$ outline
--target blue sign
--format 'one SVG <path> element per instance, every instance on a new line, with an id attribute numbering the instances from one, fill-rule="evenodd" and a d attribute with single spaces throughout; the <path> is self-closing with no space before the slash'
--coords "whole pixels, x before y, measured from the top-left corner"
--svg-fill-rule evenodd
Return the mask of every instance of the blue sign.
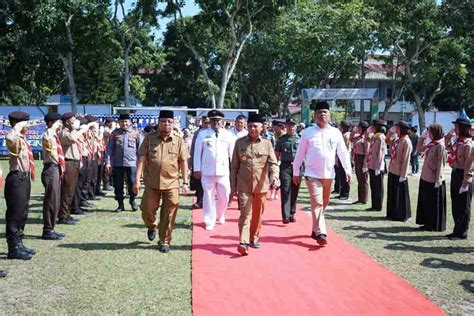
<path id="1" fill-rule="evenodd" d="M 47 128 L 45 123 L 43 122 L 38 124 L 29 126 L 28 130 L 25 136 L 33 151 L 42 151 L 42 136 Z M 8 133 L 12 130 L 11 126 L 0 122 L 0 152 L 7 153 L 8 151 L 6 144 L 6 137 Z"/>

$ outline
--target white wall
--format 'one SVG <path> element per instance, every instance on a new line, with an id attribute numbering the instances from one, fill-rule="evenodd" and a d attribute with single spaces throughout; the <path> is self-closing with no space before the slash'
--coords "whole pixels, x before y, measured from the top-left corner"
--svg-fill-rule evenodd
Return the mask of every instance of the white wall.
<path id="1" fill-rule="evenodd" d="M 439 123 L 443 128 L 444 133 L 446 133 L 454 127 L 451 121 L 455 121 L 458 116 L 457 112 L 453 111 L 444 111 L 440 112 L 429 112 L 425 113 L 426 127 L 433 123 Z M 419 121 L 419 116 L 417 112 L 415 112 L 412 118 L 412 125 L 420 126 Z"/>

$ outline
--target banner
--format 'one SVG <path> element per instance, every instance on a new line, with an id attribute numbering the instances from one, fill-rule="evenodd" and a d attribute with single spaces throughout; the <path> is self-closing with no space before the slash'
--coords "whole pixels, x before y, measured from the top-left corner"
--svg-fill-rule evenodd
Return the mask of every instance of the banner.
<path id="1" fill-rule="evenodd" d="M 42 150 L 42 136 L 46 129 L 46 125 L 43 121 L 42 123 L 33 123 L 34 125 L 29 126 L 25 137 L 28 142 L 32 148 L 33 152 Z M 6 137 L 8 133 L 12 130 L 11 126 L 4 123 L 0 123 L 0 151 L 3 154 L 9 153 L 6 144 Z"/>

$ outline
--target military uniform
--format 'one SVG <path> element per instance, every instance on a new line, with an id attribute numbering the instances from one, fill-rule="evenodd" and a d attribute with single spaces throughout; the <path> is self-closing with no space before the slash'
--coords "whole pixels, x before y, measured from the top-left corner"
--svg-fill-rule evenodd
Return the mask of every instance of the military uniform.
<path id="1" fill-rule="evenodd" d="M 123 206 L 124 194 L 123 189 L 124 177 L 127 177 L 128 192 L 129 196 L 129 201 L 133 211 L 136 211 L 135 201 L 136 195 L 132 189 L 135 182 L 136 174 L 136 167 L 138 155 L 138 150 L 141 143 L 141 136 L 138 132 L 130 128 L 126 130 L 119 128 L 112 132 L 108 143 L 107 150 L 106 164 L 112 166 L 112 171 L 113 177 L 115 198 L 119 204 L 119 208 L 116 210 L 123 210 Z"/>
<path id="2" fill-rule="evenodd" d="M 145 225 L 149 230 L 154 230 L 158 225 L 160 245 L 169 245 L 171 241 L 171 237 L 176 214 L 179 204 L 179 163 L 186 160 L 188 155 L 186 149 L 183 139 L 175 133 L 171 132 L 171 135 L 165 138 L 161 137 L 159 130 L 146 135 L 138 151 L 139 156 L 145 158 L 144 171 L 143 173 L 145 188 L 140 207 Z M 159 224 L 156 215 L 157 210 L 161 201 L 161 206 Z"/>
<path id="3" fill-rule="evenodd" d="M 296 205 L 296 201 L 299 191 L 300 185 L 295 185 L 292 180 L 293 174 L 293 162 L 299 145 L 300 137 L 296 134 L 291 136 L 287 134 L 279 139 L 275 147 L 275 152 L 279 155 L 280 165 L 280 171 L 279 176 L 281 183 L 281 206 L 282 218 L 285 223 L 295 221 Z"/>
<path id="4" fill-rule="evenodd" d="M 240 203 L 239 232 L 240 244 L 245 246 L 250 243 L 254 244 L 258 242 L 264 209 L 264 205 L 269 187 L 268 169 L 270 169 L 270 177 L 273 181 L 278 179 L 278 171 L 277 162 L 273 147 L 269 141 L 259 137 L 254 141 L 248 136 L 240 138 L 236 141 L 233 153 L 231 177 L 231 184 L 232 192 L 237 192 Z M 252 114 L 249 118 L 249 123 L 252 123 Z"/>
<path id="5" fill-rule="evenodd" d="M 217 218 L 220 224 L 225 223 L 225 212 L 229 200 L 230 190 L 230 166 L 229 162 L 232 156 L 233 151 L 234 141 L 232 134 L 226 130 L 222 128 L 217 131 L 209 128 L 200 132 L 196 142 L 193 160 L 194 172 L 201 172 L 201 180 L 204 192 L 203 201 L 204 222 L 207 230 L 212 230 L 215 224 Z M 215 197 L 217 193 L 217 201 Z"/>
<path id="6" fill-rule="evenodd" d="M 24 246 L 22 242 L 24 235 L 24 231 L 28 216 L 29 210 L 29 202 L 31 190 L 31 180 L 35 178 L 35 168 L 32 150 L 30 146 L 21 131 L 14 128 L 6 135 L 6 142 L 9 155 L 9 163 L 10 169 L 5 181 L 5 186 L 4 195 L 7 209 L 5 214 L 6 220 L 6 229 L 5 234 L 8 245 L 8 259 L 21 259 L 26 260 L 31 259 L 34 252 Z M 9 122 L 24 125 L 29 119 L 28 113 L 17 111 L 9 114 Z"/>
<path id="7" fill-rule="evenodd" d="M 41 180 L 45 190 L 43 201 L 43 239 L 58 239 L 62 238 L 62 235 L 54 232 L 55 223 L 57 218 L 60 206 L 61 178 L 65 171 L 65 166 L 64 153 L 58 136 L 55 129 L 51 128 L 48 128 L 43 135 L 42 140 L 43 163 L 44 165 L 41 177 Z M 53 122 L 60 119 L 59 113 L 50 113 L 45 116 L 45 121 L 49 122 Z"/>

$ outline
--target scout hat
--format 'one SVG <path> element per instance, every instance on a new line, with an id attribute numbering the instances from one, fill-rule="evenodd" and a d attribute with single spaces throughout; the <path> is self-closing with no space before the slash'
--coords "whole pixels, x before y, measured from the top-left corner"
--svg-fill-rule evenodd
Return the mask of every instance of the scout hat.
<path id="1" fill-rule="evenodd" d="M 159 114 L 159 119 L 165 118 L 169 118 L 173 119 L 174 118 L 174 114 L 173 111 L 167 110 L 161 110 Z"/>
<path id="2" fill-rule="evenodd" d="M 369 126 L 368 122 L 364 121 L 360 121 L 358 125 L 359 127 L 368 128 Z"/>
<path id="3" fill-rule="evenodd" d="M 375 125 L 387 126 L 387 122 L 383 120 L 379 119 L 375 119 L 371 122 Z"/>
<path id="4" fill-rule="evenodd" d="M 76 116 L 76 113 L 74 112 L 67 112 L 65 113 L 61 116 L 61 118 L 64 122 L 65 121 L 71 118 Z"/>
<path id="5" fill-rule="evenodd" d="M 115 122 L 115 119 L 111 117 L 107 117 L 106 119 L 105 117 L 105 122 Z"/>
<path id="6" fill-rule="evenodd" d="M 220 119 L 224 118 L 224 114 L 220 111 L 214 109 L 214 110 L 209 111 L 207 116 L 212 120 L 213 119 Z"/>
<path id="7" fill-rule="evenodd" d="M 44 116 L 44 121 L 47 122 L 57 121 L 57 120 L 61 119 L 61 115 L 55 112 L 50 112 Z"/>
<path id="8" fill-rule="evenodd" d="M 264 123 L 264 119 L 262 115 L 254 113 L 250 113 L 248 119 L 248 123 Z"/>
<path id="9" fill-rule="evenodd" d="M 130 120 L 130 114 L 128 113 L 121 113 L 119 116 L 118 120 Z"/>
<path id="10" fill-rule="evenodd" d="M 400 127 L 409 128 L 410 128 L 407 122 L 402 120 L 403 121 L 399 121 L 396 125 Z"/>
<path id="11" fill-rule="evenodd" d="M 471 121 L 469 119 L 465 118 L 457 118 L 456 120 L 451 123 L 456 124 L 471 126 Z"/>
<path id="12" fill-rule="evenodd" d="M 15 112 L 11 112 L 8 116 L 10 122 L 13 123 L 17 123 L 23 121 L 28 121 L 29 119 L 30 118 L 28 113 L 21 111 L 13 111 Z"/>
<path id="13" fill-rule="evenodd" d="M 95 122 L 97 121 L 97 118 L 95 116 L 91 115 L 86 115 L 85 118 L 86 119 L 88 123 Z"/>

